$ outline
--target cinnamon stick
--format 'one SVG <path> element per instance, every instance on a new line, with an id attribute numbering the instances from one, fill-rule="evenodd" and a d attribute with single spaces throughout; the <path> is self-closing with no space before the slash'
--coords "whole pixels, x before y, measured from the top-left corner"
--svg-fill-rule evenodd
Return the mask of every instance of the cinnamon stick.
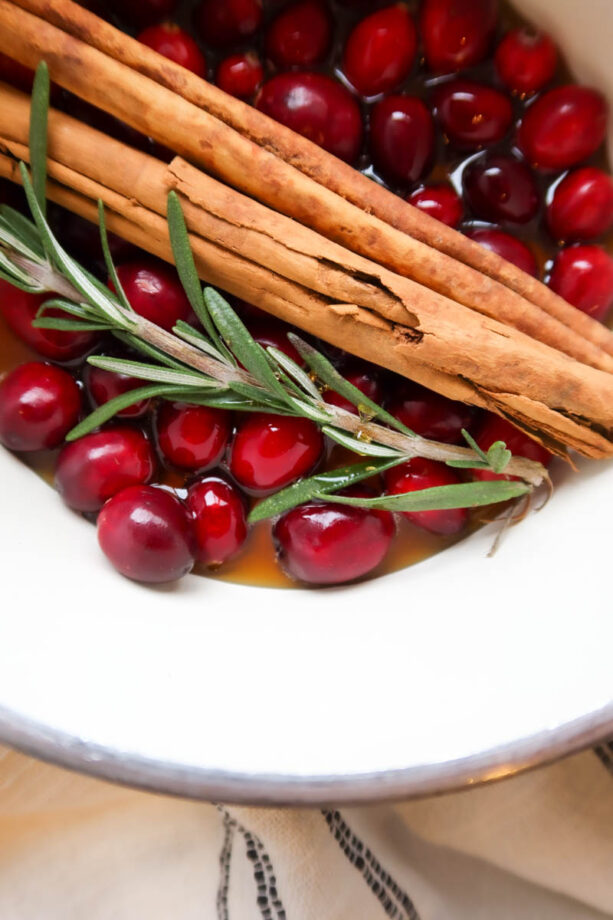
<path id="1" fill-rule="evenodd" d="M 453 398 L 493 408 L 514 419 L 550 447 L 571 446 L 592 457 L 613 455 L 613 376 L 581 364 L 539 342 L 431 292 L 421 300 L 416 316 L 415 284 L 341 248 L 309 230 L 223 186 L 178 158 L 168 166 L 120 143 L 64 115 L 51 112 L 49 126 L 50 197 L 95 220 L 94 204 L 99 196 L 110 209 L 110 226 L 143 247 L 167 259 L 171 257 L 164 216 L 167 190 L 174 187 L 182 196 L 201 277 L 245 299 L 254 300 L 254 291 L 271 312 L 365 358 L 425 384 Z M 5 87 L 0 92 L 0 147 L 12 157 L 27 159 L 28 99 Z M 293 261 L 301 262 L 299 284 L 290 269 Z"/>
<path id="2" fill-rule="evenodd" d="M 211 170 L 228 182 L 322 232 L 325 236 L 490 317 L 495 318 L 594 367 L 613 371 L 613 337 L 609 331 L 543 288 L 547 299 L 553 296 L 558 308 L 538 306 L 491 278 L 412 237 L 360 208 L 242 134 L 218 117 L 200 109 L 185 97 L 190 97 L 211 105 L 211 94 L 218 116 L 228 105 L 229 113 L 241 112 L 246 124 L 264 117 L 247 107 L 237 109 L 233 100 L 147 49 L 67 0 L 51 3 L 44 0 L 0 0 L 0 48 L 31 66 L 42 56 L 49 62 L 53 78 L 76 93 Z M 318 173 L 327 183 L 339 161 L 309 144 L 317 153 Z M 268 138 L 285 138 L 283 150 L 289 159 L 286 130 L 265 118 Z M 413 223 L 423 215 L 386 192 L 388 207 L 393 199 L 396 211 L 411 214 Z M 368 208 L 375 183 L 360 177 L 362 207 Z M 36 9 L 45 19 L 29 15 L 22 7 Z M 181 94 L 164 87 L 164 81 L 181 87 Z M 48 24 L 47 17 L 79 37 Z M 457 245 L 471 242 L 456 233 Z M 434 221 L 438 240 L 444 228 Z"/>

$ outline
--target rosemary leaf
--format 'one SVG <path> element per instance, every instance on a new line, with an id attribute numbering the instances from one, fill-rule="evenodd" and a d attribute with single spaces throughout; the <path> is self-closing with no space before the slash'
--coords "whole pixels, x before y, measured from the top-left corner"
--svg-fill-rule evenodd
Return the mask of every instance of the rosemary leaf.
<path id="1" fill-rule="evenodd" d="M 205 389 L 209 387 L 220 387 L 217 382 L 195 371 L 164 368 L 126 359 L 100 356 L 92 356 L 87 361 L 92 365 L 111 372 L 126 374 L 138 379 L 150 380 L 157 383 L 163 383 L 187 388 L 192 387 Z"/>
<path id="2" fill-rule="evenodd" d="M 123 410 L 143 400 L 158 397 L 163 397 L 171 399 L 177 399 L 189 392 L 189 389 L 161 384 L 140 387 L 120 395 L 101 405 L 70 431 L 66 438 L 67 441 L 75 441 L 101 426 Z"/>
<path id="3" fill-rule="evenodd" d="M 385 510 L 396 512 L 410 512 L 436 510 L 448 510 L 458 508 L 474 508 L 508 501 L 526 495 L 531 491 L 530 486 L 522 483 L 502 480 L 501 481 L 471 482 L 430 488 L 412 492 L 394 495 L 386 495 L 370 499 L 354 498 L 342 496 L 333 496 L 328 499 L 337 503 L 366 508 Z"/>
<path id="4" fill-rule="evenodd" d="M 72 332 L 89 331 L 108 331 L 112 328 L 106 323 L 97 323 L 84 320 L 72 319 L 57 317 L 45 317 L 43 316 L 32 321 L 32 326 L 36 328 L 51 330 Z"/>
<path id="5" fill-rule="evenodd" d="M 45 259 L 45 253 L 35 224 L 22 214 L 8 205 L 0 205 L 0 237 L 22 254 L 35 261 Z"/>
<path id="6" fill-rule="evenodd" d="M 32 91 L 29 136 L 29 144 L 33 189 L 42 214 L 46 215 L 46 188 L 47 168 L 48 118 L 50 87 L 49 71 L 46 63 L 41 60 L 36 69 Z"/>
<path id="7" fill-rule="evenodd" d="M 132 307 L 128 300 L 118 275 L 112 256 L 109 245 L 104 206 L 103 202 L 99 198 L 98 203 L 98 208 L 99 226 L 101 243 L 106 269 L 115 289 L 117 297 L 124 308 L 129 312 L 134 312 Z"/>
<path id="8" fill-rule="evenodd" d="M 286 374 L 296 382 L 305 392 L 315 400 L 320 401 L 321 395 L 317 387 L 309 376 L 298 364 L 282 351 L 273 346 L 268 346 L 267 351 L 278 365 L 284 370 Z"/>
<path id="9" fill-rule="evenodd" d="M 360 455 L 372 457 L 378 457 L 395 458 L 399 463 L 408 460 L 407 456 L 398 450 L 354 437 L 343 432 L 329 425 L 325 425 L 322 429 L 323 433 L 342 446 Z"/>
<path id="10" fill-rule="evenodd" d="M 505 442 L 501 441 L 497 441 L 489 447 L 487 454 L 488 461 L 491 468 L 496 474 L 502 474 L 508 465 L 512 458 L 512 453 L 507 448 Z"/>

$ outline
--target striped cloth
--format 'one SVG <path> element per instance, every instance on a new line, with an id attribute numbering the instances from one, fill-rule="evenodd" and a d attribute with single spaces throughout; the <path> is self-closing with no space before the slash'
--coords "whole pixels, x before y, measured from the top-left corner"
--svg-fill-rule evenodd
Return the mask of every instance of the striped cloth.
<path id="1" fill-rule="evenodd" d="M 387 920 L 595 920 L 613 915 L 613 742 L 544 769 L 489 786 L 406 804 L 322 811 L 236 808 L 195 803 L 128 790 L 45 765 L 0 748 L 0 920 Z"/>

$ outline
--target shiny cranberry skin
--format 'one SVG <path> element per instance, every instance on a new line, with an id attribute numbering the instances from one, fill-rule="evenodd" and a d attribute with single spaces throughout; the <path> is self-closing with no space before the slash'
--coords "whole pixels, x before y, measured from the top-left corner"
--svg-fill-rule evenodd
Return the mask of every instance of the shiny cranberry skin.
<path id="1" fill-rule="evenodd" d="M 525 164 L 510 156 L 504 155 L 490 155 L 471 164 L 463 173 L 463 183 L 467 202 L 477 217 L 492 222 L 500 222 L 527 223 L 535 217 L 540 207 L 540 195 L 531 169 Z"/>
<path id="2" fill-rule="evenodd" d="M 194 566 L 196 547 L 192 520 L 182 502 L 174 495 L 161 489 L 145 485 L 126 488 L 108 501 L 102 509 L 98 518 L 98 540 L 103 551 L 115 568 L 126 577 L 145 583 L 164 583 L 174 581 L 189 573 Z"/>
<path id="3" fill-rule="evenodd" d="M 353 360 L 341 369 L 342 376 L 374 402 L 379 403 L 382 397 L 382 386 L 376 370 L 373 366 L 357 360 Z M 329 390 L 324 393 L 325 402 L 353 413 L 358 411 L 355 405 L 336 392 Z"/>
<path id="4" fill-rule="evenodd" d="M 197 9 L 195 15 L 195 24 L 203 41 L 216 47 L 221 47 L 238 42 L 254 34 L 262 23 L 262 0 L 203 0 Z"/>
<path id="5" fill-rule="evenodd" d="M 245 543 L 248 532 L 246 517 L 245 503 L 241 495 L 235 487 L 219 477 L 213 476 L 201 480 L 190 487 L 186 500 L 187 506 L 193 517 L 198 561 L 209 566 L 221 565 L 236 555 Z"/>
<path id="6" fill-rule="evenodd" d="M 135 312 L 166 330 L 170 331 L 179 320 L 187 320 L 191 314 L 190 305 L 175 271 L 162 263 L 151 261 L 138 261 L 119 266 L 117 270 L 119 278 L 127 298 Z M 112 290 L 114 286 L 109 282 L 109 286 Z"/>
<path id="7" fill-rule="evenodd" d="M 463 218 L 463 207 L 462 200 L 451 186 L 443 184 L 435 184 L 426 186 L 411 193 L 407 199 L 409 203 L 450 227 L 457 228 Z"/>
<path id="8" fill-rule="evenodd" d="M 255 341 L 265 348 L 274 347 L 289 357 L 301 367 L 304 363 L 302 358 L 294 347 L 288 337 L 288 331 L 290 331 L 283 323 L 274 321 L 268 317 L 248 323 L 248 329 Z"/>
<path id="9" fill-rule="evenodd" d="M 178 0 L 111 0 L 110 4 L 119 16 L 123 17 L 135 25 L 143 27 L 171 15 L 177 6 Z"/>
<path id="10" fill-rule="evenodd" d="M 497 22 L 498 6 L 497 0 L 424 0 L 421 16 L 421 28 L 428 67 L 435 72 L 448 73 L 471 67 L 484 59 L 487 54 L 492 41 Z"/>
<path id="11" fill-rule="evenodd" d="M 360 21 L 349 35 L 343 56 L 343 70 L 351 85 L 363 96 L 370 97 L 397 89 L 411 71 L 415 58 L 417 46 L 416 28 L 405 4 L 398 3 L 373 13 Z"/>
<path id="12" fill-rule="evenodd" d="M 206 469 L 217 464 L 223 455 L 230 435 L 231 428 L 229 414 L 222 410 L 203 406 L 194 406 L 181 403 L 162 403 L 157 416 L 157 432 L 159 447 L 165 458 L 172 464 L 182 469 L 194 471 Z"/>
<path id="13" fill-rule="evenodd" d="M 122 374 L 87 365 L 84 374 L 84 381 L 94 406 L 100 406 L 119 396 L 146 385 L 146 381 L 141 380 Z M 142 400 L 118 412 L 116 417 L 125 418 L 138 418 L 145 414 L 151 404 L 151 400 Z"/>
<path id="14" fill-rule="evenodd" d="M 294 508 L 278 520 L 273 529 L 273 537 L 277 546 L 279 561 L 290 576 L 306 584 L 329 585 L 346 583 L 367 575 L 379 566 L 387 554 L 395 533 L 394 517 L 388 512 L 341 505 L 330 502 L 317 503 L 312 502 Z"/>
<path id="15" fill-rule="evenodd" d="M 420 99 L 409 96 L 393 95 L 385 98 L 376 104 L 372 111 L 370 141 L 374 162 L 384 175 L 391 180 L 403 183 L 413 183 L 422 177 L 428 170 L 432 161 L 434 146 L 434 127 L 432 117 L 428 109 Z"/>
<path id="16" fill-rule="evenodd" d="M 23 292 L 4 280 L 0 280 L 0 313 L 13 333 L 34 350 L 44 357 L 57 362 L 66 362 L 82 356 L 92 349 L 98 337 L 90 332 L 69 332 L 37 328 L 31 325 L 41 305 L 53 296 L 49 293 L 40 295 Z M 65 314 L 58 310 L 48 310 L 45 315 L 67 318 Z"/>
<path id="17" fill-rule="evenodd" d="M 413 382 L 402 382 L 399 388 L 387 402 L 387 409 L 392 415 L 417 434 L 425 438 L 450 444 L 463 443 L 462 429 L 472 431 L 477 411 L 472 407 L 447 398 Z"/>
<path id="18" fill-rule="evenodd" d="M 604 320 L 613 303 L 613 260 L 609 254 L 595 244 L 571 247 L 560 252 L 555 260 L 548 285 L 564 299 L 597 320 Z"/>
<path id="19" fill-rule="evenodd" d="M 285 73 L 276 76 L 266 82 L 257 95 L 255 105 L 261 111 L 316 143 L 341 159 L 351 163 L 355 161 L 362 144 L 363 128 L 360 110 L 352 95 L 342 86 L 330 77 L 317 73 Z"/>
<path id="20" fill-rule="evenodd" d="M 502 417 L 488 413 L 476 441 L 483 451 L 487 451 L 495 442 L 500 441 L 504 442 L 513 455 L 535 461 L 546 467 L 551 463 L 552 455 L 541 445 L 511 423 Z M 518 479 L 516 477 L 480 470 L 471 471 L 473 478 L 486 481 Z"/>
<path id="21" fill-rule="evenodd" d="M 523 96 L 538 92 L 553 79 L 557 66 L 557 52 L 555 44 L 548 35 L 525 27 L 519 27 L 508 32 L 499 45 L 495 55 L 495 64 L 500 79 L 510 90 Z"/>
<path id="22" fill-rule="evenodd" d="M 522 241 L 511 235 L 492 228 L 479 228 L 468 231 L 466 235 L 471 239 L 515 265 L 528 274 L 538 277 L 539 271 L 535 257 L 529 247 Z"/>
<path id="23" fill-rule="evenodd" d="M 311 471 L 320 458 L 323 450 L 323 438 L 318 427 L 310 420 L 255 412 L 241 420 L 230 451 L 229 468 L 232 475 L 241 486 L 257 495 L 283 488 Z"/>
<path id="24" fill-rule="evenodd" d="M 294 66 L 308 67 L 318 62 L 326 55 L 331 41 L 332 29 L 330 14 L 323 0 L 301 0 L 283 10 L 271 24 L 266 37 L 266 52 L 269 59 L 280 69 L 288 69 Z"/>
<path id="25" fill-rule="evenodd" d="M 457 484 L 463 481 L 453 470 L 441 463 L 423 458 L 415 458 L 406 463 L 385 472 L 385 481 L 387 490 L 390 495 L 403 494 L 426 489 Z M 429 532 L 443 536 L 449 536 L 457 534 L 465 528 L 468 520 L 468 511 L 464 509 L 450 509 L 413 512 L 403 512 L 404 516 L 415 525 Z"/>
<path id="26" fill-rule="evenodd" d="M 583 167 L 567 175 L 555 190 L 553 198 L 547 209 L 547 223 L 553 238 L 560 241 L 569 241 L 593 239 L 607 232 L 613 224 L 613 179 L 606 173 L 594 167 Z"/>
<path id="27" fill-rule="evenodd" d="M 256 52 L 249 52 L 232 55 L 224 59 L 220 64 L 217 72 L 216 81 L 218 85 L 224 92 L 241 99 L 250 100 L 262 83 L 264 72 L 261 62 Z"/>
<path id="28" fill-rule="evenodd" d="M 0 80 L 10 84 L 29 94 L 32 90 L 34 78 L 34 71 L 2 53 L 0 53 Z"/>
<path id="29" fill-rule="evenodd" d="M 23 452 L 51 449 L 59 446 L 78 420 L 81 406 L 80 391 L 75 381 L 66 371 L 44 363 L 32 362 L 18 366 L 0 382 L 0 443 L 11 450 Z"/>
<path id="30" fill-rule="evenodd" d="M 575 85 L 567 85 L 553 89 L 541 96 L 528 108 L 520 127 L 518 137 L 519 145 L 529 161 L 539 168 L 561 170 L 574 166 L 593 154 L 605 140 L 607 121 L 607 103 L 600 93 L 592 89 Z"/>
<path id="31" fill-rule="evenodd" d="M 476 149 L 501 141 L 511 126 L 513 115 L 510 99 L 502 93 L 488 86 L 468 80 L 455 80 L 441 86 L 436 92 L 434 98 L 438 116 L 444 133 L 455 146 L 464 149 Z"/>
<path id="32" fill-rule="evenodd" d="M 155 470 L 155 460 L 153 450 L 148 440 L 140 431 L 128 428 L 109 428 L 99 432 L 92 433 L 64 446 L 58 459 L 55 478 L 56 488 L 67 505 L 77 511 L 86 512 L 97 512 L 108 499 L 129 486 L 145 484 L 151 480 Z"/>
<path id="33" fill-rule="evenodd" d="M 206 79 L 207 71 L 207 65 L 205 57 L 197 44 L 190 35 L 173 22 L 164 22 L 158 25 L 151 26 L 139 34 L 138 40 L 161 55 L 201 77 Z"/>

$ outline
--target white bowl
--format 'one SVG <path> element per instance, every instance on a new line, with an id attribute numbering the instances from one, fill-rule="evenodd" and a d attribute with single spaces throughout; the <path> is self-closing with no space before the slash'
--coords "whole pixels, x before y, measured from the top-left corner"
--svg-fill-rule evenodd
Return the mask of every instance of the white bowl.
<path id="1" fill-rule="evenodd" d="M 250 588 L 192 577 L 173 590 L 145 590 L 112 572 L 98 550 L 93 527 L 64 508 L 55 493 L 4 450 L 0 454 L 0 554 L 3 590 L 0 624 L 0 738 L 39 756 L 88 772 L 162 790 L 224 801 L 313 803 L 373 800 L 435 791 L 502 776 L 613 734 L 613 684 L 610 661 L 613 636 L 610 572 L 613 465 L 583 463 L 580 475 L 565 473 L 549 507 L 509 533 L 497 557 L 485 558 L 493 536 L 486 530 L 419 566 L 359 586 L 315 592 Z M 609 0 L 524 0 L 516 5 L 557 36 L 579 77 L 613 95 L 609 40 L 613 15 Z"/>

